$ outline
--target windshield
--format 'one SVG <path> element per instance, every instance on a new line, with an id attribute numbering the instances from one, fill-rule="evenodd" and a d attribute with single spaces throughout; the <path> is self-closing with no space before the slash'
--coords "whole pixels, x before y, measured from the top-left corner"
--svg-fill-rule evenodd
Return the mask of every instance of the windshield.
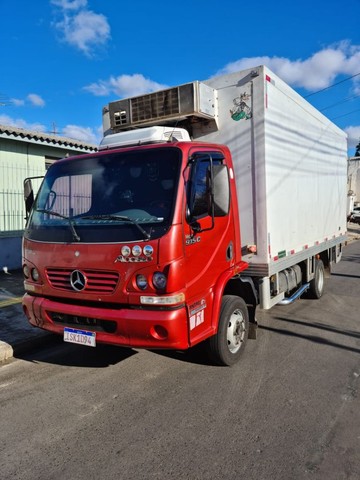
<path id="1" fill-rule="evenodd" d="M 53 164 L 49 170 L 40 189 L 25 232 L 26 237 L 35 240 L 58 242 L 112 242 L 151 239 L 160 237 L 167 231 L 171 224 L 179 176 L 181 152 L 176 148 L 165 147 L 138 151 L 103 154 L 95 157 L 75 158 Z"/>

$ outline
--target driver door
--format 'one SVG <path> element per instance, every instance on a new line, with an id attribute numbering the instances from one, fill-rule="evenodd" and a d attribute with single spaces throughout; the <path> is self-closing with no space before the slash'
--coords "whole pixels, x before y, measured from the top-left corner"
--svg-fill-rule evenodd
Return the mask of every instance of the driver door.
<path id="1" fill-rule="evenodd" d="M 215 326 L 212 317 L 213 296 L 217 280 L 222 273 L 229 268 L 232 260 L 234 232 L 229 213 L 215 217 L 211 213 L 209 173 L 213 165 L 221 165 L 225 162 L 222 152 L 204 152 L 200 151 L 193 154 L 186 184 L 186 196 L 185 249 L 186 279 L 188 300 L 189 330 L 191 343 L 195 343 L 202 337 L 208 335 L 209 331 L 214 331 Z"/>

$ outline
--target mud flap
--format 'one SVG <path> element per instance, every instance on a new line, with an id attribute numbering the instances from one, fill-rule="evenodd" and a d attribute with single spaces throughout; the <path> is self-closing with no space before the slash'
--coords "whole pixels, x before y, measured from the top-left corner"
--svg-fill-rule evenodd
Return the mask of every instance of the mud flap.
<path id="1" fill-rule="evenodd" d="M 258 324 L 255 318 L 253 322 L 249 322 L 249 326 L 248 339 L 256 340 L 257 336 L 257 332 Z"/>

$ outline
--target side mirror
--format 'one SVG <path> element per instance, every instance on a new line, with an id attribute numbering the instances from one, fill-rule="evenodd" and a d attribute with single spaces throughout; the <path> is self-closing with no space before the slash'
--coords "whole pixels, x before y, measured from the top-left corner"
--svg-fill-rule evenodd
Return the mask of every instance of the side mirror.
<path id="1" fill-rule="evenodd" d="M 229 213 L 230 201 L 230 193 L 229 174 L 226 165 L 213 165 L 212 170 L 213 174 L 212 183 L 212 195 L 213 211 L 214 217 L 220 217 L 225 216 Z"/>
<path id="2" fill-rule="evenodd" d="M 25 203 L 26 219 L 27 219 L 34 202 L 34 193 L 33 191 L 32 182 L 30 178 L 26 178 L 24 181 L 24 199 Z"/>

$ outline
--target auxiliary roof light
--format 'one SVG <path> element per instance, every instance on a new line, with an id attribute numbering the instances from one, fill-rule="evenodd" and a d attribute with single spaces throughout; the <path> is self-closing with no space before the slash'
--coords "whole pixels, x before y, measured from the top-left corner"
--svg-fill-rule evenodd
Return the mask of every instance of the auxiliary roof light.
<path id="1" fill-rule="evenodd" d="M 132 249 L 132 253 L 134 257 L 137 257 L 141 255 L 142 251 L 141 247 L 138 245 L 134 245 Z"/>
<path id="2" fill-rule="evenodd" d="M 128 257 L 131 253 L 131 250 L 129 246 L 123 246 L 121 249 L 121 253 L 124 257 Z"/>

